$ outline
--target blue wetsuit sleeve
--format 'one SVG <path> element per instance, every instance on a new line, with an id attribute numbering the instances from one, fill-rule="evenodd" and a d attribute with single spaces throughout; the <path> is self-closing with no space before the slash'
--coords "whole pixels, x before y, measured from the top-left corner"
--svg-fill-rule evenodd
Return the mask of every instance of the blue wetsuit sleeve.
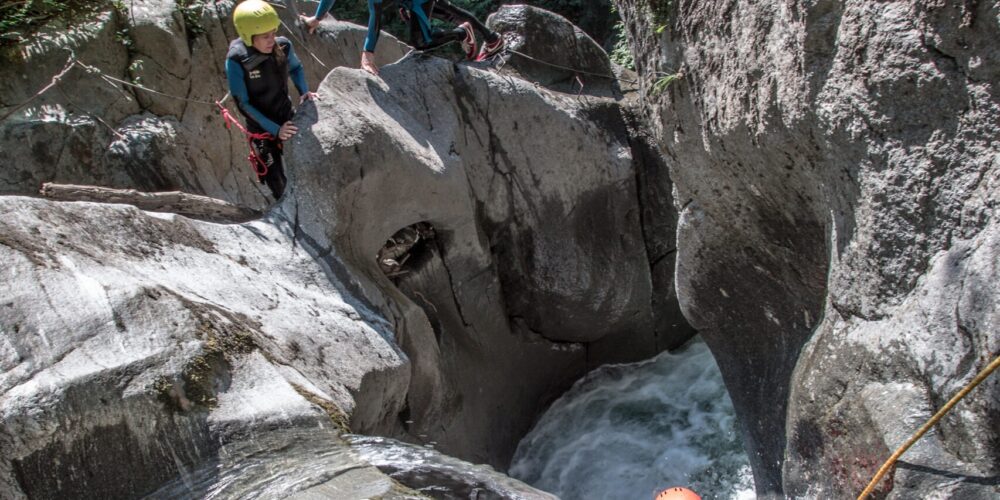
<path id="1" fill-rule="evenodd" d="M 318 5 L 314 16 L 317 19 L 323 19 L 326 15 L 332 8 L 334 5 L 336 0 L 321 0 Z"/>
<path id="2" fill-rule="evenodd" d="M 297 88 L 299 95 L 305 95 L 308 91 L 308 87 L 303 67 L 301 62 L 290 44 L 287 56 L 289 67 L 289 73 L 296 88 Z"/>
<path id="3" fill-rule="evenodd" d="M 368 0 L 369 16 L 368 29 L 364 46 L 364 50 L 368 52 L 374 52 L 378 40 L 380 29 L 379 17 L 381 16 L 381 0 Z"/>
<path id="4" fill-rule="evenodd" d="M 227 59 L 225 66 L 230 93 L 241 109 L 266 130 L 273 135 L 277 136 L 280 126 L 269 119 L 249 103 L 249 97 L 244 78 L 244 71 L 241 65 L 237 62 L 231 59 Z"/>

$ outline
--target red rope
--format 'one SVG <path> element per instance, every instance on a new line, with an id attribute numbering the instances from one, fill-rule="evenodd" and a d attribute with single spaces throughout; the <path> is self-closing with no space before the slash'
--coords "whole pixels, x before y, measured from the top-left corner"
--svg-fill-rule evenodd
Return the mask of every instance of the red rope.
<path id="1" fill-rule="evenodd" d="M 231 125 L 235 125 L 247 138 L 249 150 L 249 154 L 247 158 L 252 168 L 259 178 L 266 176 L 268 172 L 268 168 L 258 154 L 252 142 L 254 139 L 263 140 L 272 140 L 274 137 L 269 133 L 254 133 L 250 132 L 233 116 L 231 112 L 218 101 L 215 102 L 218 107 L 225 122 L 226 128 L 230 129 Z"/>

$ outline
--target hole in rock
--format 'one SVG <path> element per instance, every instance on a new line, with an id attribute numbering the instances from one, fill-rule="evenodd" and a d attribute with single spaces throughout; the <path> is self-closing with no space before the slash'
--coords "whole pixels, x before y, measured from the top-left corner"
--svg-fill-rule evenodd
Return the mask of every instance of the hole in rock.
<path id="1" fill-rule="evenodd" d="M 397 284 L 400 277 L 407 274 L 420 267 L 429 257 L 429 246 L 436 235 L 434 227 L 428 222 L 419 222 L 403 228 L 399 230 L 388 239 L 377 254 L 376 260 L 383 273 Z"/>

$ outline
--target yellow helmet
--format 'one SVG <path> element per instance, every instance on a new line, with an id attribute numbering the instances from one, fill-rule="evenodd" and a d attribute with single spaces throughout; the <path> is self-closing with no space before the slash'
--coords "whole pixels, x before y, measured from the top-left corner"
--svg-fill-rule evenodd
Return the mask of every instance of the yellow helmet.
<path id="1" fill-rule="evenodd" d="M 237 5 L 233 13 L 233 20 L 237 33 L 246 46 L 252 46 L 252 36 L 276 30 L 280 24 L 278 14 L 272 6 L 263 0 L 245 0 Z"/>

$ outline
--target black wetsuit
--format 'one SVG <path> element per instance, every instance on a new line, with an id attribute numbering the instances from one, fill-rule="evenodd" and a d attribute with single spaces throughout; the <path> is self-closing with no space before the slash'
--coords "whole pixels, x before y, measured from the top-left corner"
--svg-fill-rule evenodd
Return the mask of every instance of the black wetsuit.
<path id="1" fill-rule="evenodd" d="M 275 51 L 270 54 L 265 54 L 245 45 L 240 38 L 231 42 L 227 56 L 226 69 L 230 92 L 246 120 L 248 130 L 253 133 L 269 133 L 272 137 L 268 139 L 253 139 L 252 144 L 267 170 L 265 175 L 259 176 L 259 180 L 267 185 L 276 199 L 280 198 L 284 190 L 286 181 L 282 158 L 282 145 L 278 137 L 280 126 L 292 118 L 294 114 L 288 91 L 287 81 L 290 74 L 300 95 L 309 92 L 301 63 L 293 51 L 290 41 L 283 37 L 277 37 Z M 280 62 L 276 54 L 279 47 L 285 55 Z"/>

